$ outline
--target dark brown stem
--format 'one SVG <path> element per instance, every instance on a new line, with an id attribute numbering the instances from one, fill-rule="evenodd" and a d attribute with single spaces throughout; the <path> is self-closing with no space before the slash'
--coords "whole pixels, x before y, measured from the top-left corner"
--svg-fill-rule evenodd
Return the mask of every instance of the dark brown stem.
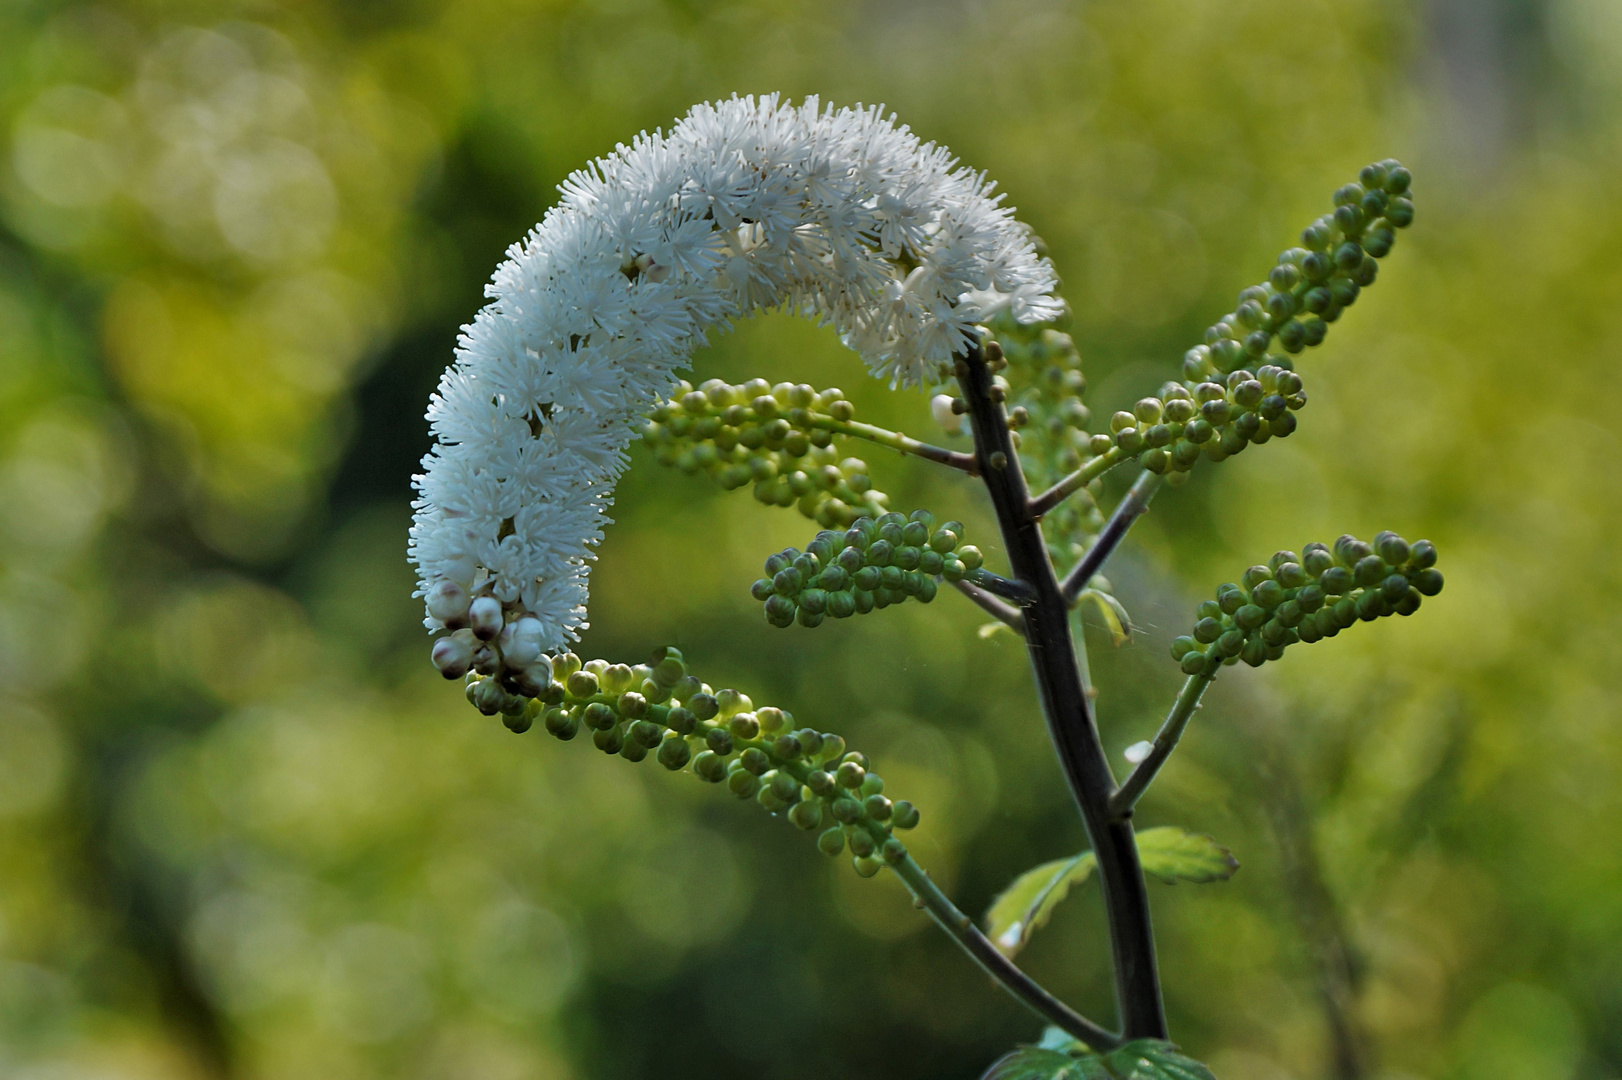
<path id="1" fill-rule="evenodd" d="M 1116 786 L 1096 729 L 1089 699 L 1083 685 L 1070 632 L 1068 600 L 1062 592 L 1035 515 L 1030 512 L 1030 498 L 991 371 L 978 347 L 958 362 L 958 380 L 969 411 L 982 478 L 995 510 L 1014 577 L 1032 589 L 1034 600 L 1023 608 L 1027 647 L 1048 729 L 1096 854 L 1110 930 L 1118 1010 L 1124 1039 L 1167 1037 L 1147 895 L 1130 820 L 1111 820 L 1108 804 Z"/>

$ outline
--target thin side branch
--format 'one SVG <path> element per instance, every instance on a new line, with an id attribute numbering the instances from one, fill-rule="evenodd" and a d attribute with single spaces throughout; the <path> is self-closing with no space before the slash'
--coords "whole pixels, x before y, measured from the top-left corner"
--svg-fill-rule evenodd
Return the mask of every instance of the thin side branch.
<path id="1" fill-rule="evenodd" d="M 972 572 L 966 576 L 965 580 L 983 588 L 988 592 L 1022 606 L 1034 603 L 1036 599 L 1035 591 L 1027 584 L 1021 581 L 1008 579 L 991 572 L 980 569 Z"/>
<path id="2" fill-rule="evenodd" d="M 812 413 L 810 422 L 812 426 L 850 437 L 859 438 L 908 454 L 943 464 L 971 475 L 978 475 L 979 467 L 974 455 L 927 444 L 904 434 L 857 421 L 840 421 L 824 414 Z"/>
<path id="3" fill-rule="evenodd" d="M 1110 815 L 1117 820 L 1130 816 L 1135 805 L 1177 745 L 1185 728 L 1197 709 L 1202 695 L 1215 677 L 1206 675 L 1194 675 L 1187 679 L 1169 714 L 1155 737 L 1150 754 L 1139 763 L 1121 786 L 1109 799 Z"/>
<path id="4" fill-rule="evenodd" d="M 1114 448 L 1093 459 L 1059 481 L 1045 491 L 1029 500 L 1028 511 L 1033 517 L 1041 517 L 1053 509 L 1070 496 L 1130 457 L 1118 448 Z"/>
<path id="5" fill-rule="evenodd" d="M 989 614 L 1012 628 L 1023 636 L 1024 632 L 1024 621 L 1022 611 L 972 583 L 964 580 L 952 583 L 955 588 Z"/>
<path id="6" fill-rule="evenodd" d="M 915 899 L 975 962 L 1029 1009 L 1097 1051 L 1106 1052 L 1123 1045 L 1123 1039 L 1077 1013 L 1036 982 L 997 949 L 962 911 L 953 904 L 908 854 L 893 868 L 911 892 Z"/>
<path id="7" fill-rule="evenodd" d="M 1138 517 L 1147 511 L 1149 503 L 1162 482 L 1162 476 L 1145 471 L 1141 473 L 1104 527 L 1098 538 L 1082 559 L 1062 580 L 1061 589 L 1067 603 L 1073 601 L 1118 546 Z"/>

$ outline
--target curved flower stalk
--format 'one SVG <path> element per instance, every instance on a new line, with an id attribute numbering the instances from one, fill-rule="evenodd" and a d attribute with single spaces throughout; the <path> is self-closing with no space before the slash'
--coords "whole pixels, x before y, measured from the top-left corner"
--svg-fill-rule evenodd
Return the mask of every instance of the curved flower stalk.
<path id="1" fill-rule="evenodd" d="M 1093 1048 L 1111 1051 L 1124 1040 L 1073 1011 L 1015 966 L 931 880 L 894 832 L 912 829 L 921 821 L 918 809 L 906 800 L 893 801 L 865 754 L 848 750 L 842 736 L 794 726 L 792 714 L 772 706 L 756 707 L 748 695 L 731 688 L 715 690 L 689 673 L 679 649 L 657 648 L 646 663 L 632 666 L 597 659 L 583 663 L 573 652 L 542 661 L 546 677 L 528 688 L 514 689 L 509 678 L 469 678 L 467 696 L 484 714 L 502 715 L 507 728 L 522 735 L 540 718 L 549 734 L 568 742 L 588 728 L 598 750 L 638 763 L 651 755 L 670 772 L 689 772 L 706 783 L 723 784 L 733 795 L 816 835 L 817 849 L 831 858 L 849 851 L 855 873 L 870 878 L 888 865 L 906 885 L 916 901 L 968 954 L 1030 1010 Z"/>
<path id="2" fill-rule="evenodd" d="M 834 326 L 878 378 L 909 387 L 938 381 L 979 323 L 1005 310 L 1024 323 L 1057 316 L 1052 268 L 985 179 L 875 108 L 825 109 L 814 97 L 795 107 L 772 95 L 697 106 L 667 134 L 644 135 L 568 178 L 560 201 L 499 269 L 487 291 L 492 300 L 465 329 L 428 412 L 437 444 L 424 460 L 410 544 L 431 629 L 455 626 L 472 596 L 491 596 L 508 612 L 536 620 L 543 649 L 560 649 L 585 626 L 589 563 L 641 415 L 671 393 L 676 375 L 710 330 L 763 308 L 785 307 Z"/>

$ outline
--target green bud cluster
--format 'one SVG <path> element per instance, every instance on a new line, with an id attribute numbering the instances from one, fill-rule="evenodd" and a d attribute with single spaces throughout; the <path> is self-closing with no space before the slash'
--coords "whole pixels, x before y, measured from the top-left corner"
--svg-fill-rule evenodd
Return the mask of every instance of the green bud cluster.
<path id="1" fill-rule="evenodd" d="M 1268 354 L 1275 344 L 1292 355 L 1324 341 L 1329 326 L 1377 277 L 1378 263 L 1394 247 L 1395 231 L 1412 224 L 1414 212 L 1409 171 L 1393 159 L 1363 167 L 1359 179 L 1336 190 L 1333 210 L 1302 231 L 1302 245 L 1283 251 L 1265 283 L 1241 291 L 1237 308 L 1206 331 L 1204 344 L 1191 349 L 1184 359 L 1184 377 L 1191 385 L 1214 374 L 1222 375 L 1267 363 L 1289 369 L 1289 361 Z"/>
<path id="2" fill-rule="evenodd" d="M 1298 641 L 1308 643 L 1334 636 L 1357 621 L 1371 621 L 1385 615 L 1410 615 L 1419 609 L 1423 597 L 1440 593 L 1444 577 L 1435 567 L 1437 552 L 1431 541 L 1423 540 L 1410 544 L 1393 532 L 1381 532 L 1371 545 L 1346 534 L 1332 545 L 1310 544 L 1299 554 L 1280 550 L 1267 563 L 1247 568 L 1240 583 L 1226 583 L 1218 587 L 1215 599 L 1201 603 L 1193 634 L 1174 639 L 1170 651 L 1187 675 L 1214 675 L 1220 666 L 1242 660 L 1253 667 L 1281 657 L 1286 647 Z"/>
<path id="3" fill-rule="evenodd" d="M 1095 455 L 1114 451 L 1134 456 L 1145 469 L 1163 474 L 1187 473 L 1202 456 L 1217 462 L 1242 451 L 1247 445 L 1291 434 L 1297 426 L 1293 413 L 1305 405 L 1306 397 L 1290 356 L 1324 341 L 1329 327 L 1377 276 L 1379 260 L 1391 252 L 1396 231 L 1414 220 L 1410 173 L 1397 162 L 1389 160 L 1364 167 L 1358 180 L 1336 190 L 1334 212 L 1320 218 L 1302 232 L 1302 245 L 1283 251 L 1266 281 L 1241 291 L 1235 310 L 1207 329 L 1204 342 L 1184 355 L 1181 383 L 1169 381 L 1158 394 L 1112 416 L 1109 432 L 1092 435 L 1088 449 Z"/>
<path id="4" fill-rule="evenodd" d="M 988 325 L 1008 365 L 994 377 L 1005 387 L 1011 426 L 1015 426 L 1017 452 L 1030 489 L 1042 491 L 1098 456 L 1087 430 L 1093 416 L 1082 400 L 1087 384 L 1072 336 L 1049 325 L 1024 326 L 1005 313 Z M 1091 491 L 1084 488 L 1044 516 L 1042 527 L 1053 559 L 1061 572 L 1079 559 L 1105 522 Z"/>
<path id="5" fill-rule="evenodd" d="M 1157 396 L 1140 399 L 1130 411 L 1120 411 L 1111 416 L 1111 434 L 1093 436 L 1094 445 L 1105 453 L 1112 447 L 1136 456 L 1140 465 L 1157 474 L 1189 472 L 1202 456 L 1217 462 L 1274 437 L 1285 437 L 1296 431 L 1297 421 L 1293 413 L 1303 407 L 1307 401 L 1301 378 L 1291 370 L 1268 363 L 1257 370 L 1239 369 L 1218 380 L 1201 381 L 1190 388 L 1175 382 L 1165 383 Z"/>
<path id="6" fill-rule="evenodd" d="M 949 520 L 937 528 L 930 512 L 918 509 L 908 517 L 896 512 L 856 519 L 847 531 L 820 531 L 804 552 L 791 547 L 769 557 L 765 563 L 766 576 L 752 583 L 751 595 L 763 603 L 766 620 L 775 627 L 787 627 L 798 621 L 802 626 L 815 627 L 828 617 L 845 618 L 914 599 L 928 604 L 937 594 L 936 576 L 957 582 L 979 570 L 984 559 L 977 548 L 963 543 L 964 525 Z"/>
<path id="7" fill-rule="evenodd" d="M 803 515 L 829 528 L 845 527 L 862 515 L 875 517 L 886 512 L 887 496 L 873 489 L 866 462 L 853 457 L 842 458 L 833 445 L 837 425 L 852 420 L 855 408 L 838 389 L 816 390 L 805 384 L 780 383 L 774 386 L 759 378 L 737 385 L 710 379 L 696 389 L 683 380 L 675 396 L 655 407 L 643 431 L 658 461 L 690 473 L 706 473 L 730 490 L 752 484 L 756 499 L 769 505 L 796 506 Z"/>
<path id="8" fill-rule="evenodd" d="M 468 700 L 488 715 L 501 714 L 508 728 L 522 734 L 537 720 L 556 738 L 568 742 L 587 730 L 597 749 L 637 763 L 651 756 L 670 771 L 688 771 L 707 783 L 724 784 L 737 798 L 754 800 L 762 808 L 817 836 L 818 849 L 833 857 L 850 848 L 857 873 L 870 877 L 886 862 L 900 862 L 907 852 L 892 831 L 915 827 L 921 815 L 909 801 L 892 801 L 864 754 L 848 751 L 842 736 L 795 726 L 791 713 L 774 707 L 756 707 L 748 695 L 732 689 L 715 690 L 689 673 L 680 650 L 669 647 L 656 650 L 647 663 L 631 666 L 598 659 L 586 662 L 570 652 L 550 659 L 554 680 L 533 698 L 513 692 L 496 677 L 471 677 L 467 689 Z"/>

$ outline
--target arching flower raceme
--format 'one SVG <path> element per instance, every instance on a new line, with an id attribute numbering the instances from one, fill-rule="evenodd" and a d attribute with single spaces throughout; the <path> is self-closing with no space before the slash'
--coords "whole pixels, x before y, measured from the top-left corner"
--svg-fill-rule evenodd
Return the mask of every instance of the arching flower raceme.
<path id="1" fill-rule="evenodd" d="M 567 178 L 560 201 L 499 267 L 486 291 L 491 301 L 466 328 L 427 412 L 436 441 L 418 478 L 410 551 L 428 605 L 428 628 L 477 631 L 435 651 L 447 676 L 467 670 L 502 623 L 528 617 L 525 631 L 548 651 L 560 650 L 585 626 L 588 571 L 639 417 L 666 396 L 709 330 L 760 309 L 783 307 L 832 326 L 878 377 L 897 387 L 934 383 L 976 325 L 1005 310 L 1023 323 L 1058 316 L 1053 270 L 983 176 L 957 165 L 946 149 L 920 140 L 877 108 L 832 109 L 812 98 L 795 107 L 771 96 L 698 105 L 666 134 L 645 135 Z"/>

